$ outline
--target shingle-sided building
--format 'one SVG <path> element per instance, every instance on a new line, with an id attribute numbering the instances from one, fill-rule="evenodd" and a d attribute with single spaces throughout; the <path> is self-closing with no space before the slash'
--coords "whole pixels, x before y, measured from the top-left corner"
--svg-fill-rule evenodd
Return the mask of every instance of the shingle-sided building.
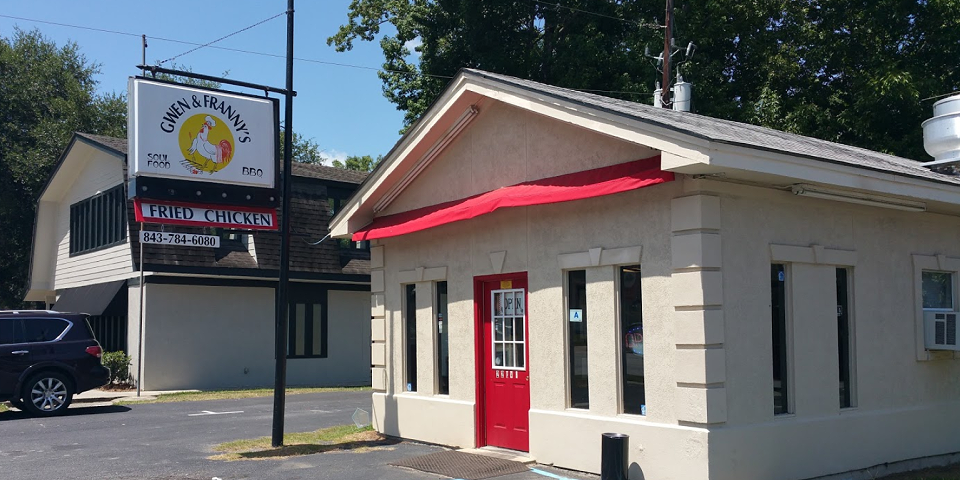
<path id="1" fill-rule="evenodd" d="M 914 161 L 767 129 L 622 101 L 479 71 L 463 70 L 371 175 L 331 223 L 333 235 L 371 241 L 373 403 L 376 429 L 391 435 L 461 447 L 495 446 L 524 451 L 539 462 L 598 473 L 602 432 L 629 434 L 630 479 L 725 480 L 803 479 L 890 463 L 905 468 L 927 461 L 947 461 L 960 452 L 960 364 L 955 353 L 933 343 L 929 332 L 955 331 L 960 260 L 960 179 L 930 171 Z"/>
<path id="2" fill-rule="evenodd" d="M 64 152 L 39 201 L 26 300 L 44 302 L 54 310 L 90 313 L 93 327 L 106 350 L 124 350 L 133 356 L 132 373 L 144 389 L 201 389 L 272 385 L 274 376 L 275 289 L 279 262 L 279 235 L 275 232 L 248 233 L 179 226 L 145 224 L 145 230 L 221 235 L 220 248 L 188 247 L 139 243 L 140 224 L 135 221 L 133 209 L 125 191 L 127 140 L 78 133 Z M 288 383 L 292 385 L 369 385 L 369 252 L 363 244 L 330 240 L 317 244 L 327 233 L 327 222 L 365 177 L 363 173 L 330 167 L 294 163 L 293 171 Z M 143 250 L 143 292 L 140 284 L 141 246 Z"/>

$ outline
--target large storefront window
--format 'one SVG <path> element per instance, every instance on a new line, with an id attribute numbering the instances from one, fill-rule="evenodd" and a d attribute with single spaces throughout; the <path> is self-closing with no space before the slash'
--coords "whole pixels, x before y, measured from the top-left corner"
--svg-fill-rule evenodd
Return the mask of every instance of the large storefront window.
<path id="1" fill-rule="evenodd" d="M 619 268 L 620 292 L 620 329 L 622 341 L 621 357 L 622 365 L 622 413 L 646 415 L 644 375 L 644 336 L 642 316 L 641 287 L 640 265 Z"/>
<path id="2" fill-rule="evenodd" d="M 586 274 L 585 270 L 568 271 L 567 297 L 568 313 L 568 345 L 570 394 L 569 403 L 572 408 L 589 408 L 588 370 L 587 345 L 587 309 L 586 286 Z"/>

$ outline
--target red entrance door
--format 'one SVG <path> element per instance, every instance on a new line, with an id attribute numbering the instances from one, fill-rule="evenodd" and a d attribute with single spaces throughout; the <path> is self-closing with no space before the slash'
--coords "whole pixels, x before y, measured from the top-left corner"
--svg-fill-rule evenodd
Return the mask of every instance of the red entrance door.
<path id="1" fill-rule="evenodd" d="M 529 451 L 529 422 L 530 394 L 529 389 L 527 325 L 527 282 L 525 272 L 477 280 L 478 333 L 482 340 L 478 345 L 478 364 L 482 379 L 480 383 L 478 422 L 479 445 L 490 445 L 522 451 Z"/>

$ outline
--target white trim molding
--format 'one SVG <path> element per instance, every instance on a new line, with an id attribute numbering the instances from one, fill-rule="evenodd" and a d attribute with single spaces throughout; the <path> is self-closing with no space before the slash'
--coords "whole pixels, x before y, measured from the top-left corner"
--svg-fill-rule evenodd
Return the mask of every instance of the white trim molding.
<path id="1" fill-rule="evenodd" d="M 772 262 L 804 263 L 825 265 L 856 266 L 858 258 L 856 251 L 850 250 L 829 249 L 819 245 L 812 245 L 807 247 L 801 246 L 770 244 L 771 258 Z"/>
<path id="2" fill-rule="evenodd" d="M 440 267 L 431 267 L 433 268 L 418 267 L 412 270 L 399 271 L 398 274 L 399 283 L 404 284 L 423 282 L 445 281 L 447 278 L 447 266 L 442 266 Z"/>
<path id="3" fill-rule="evenodd" d="M 612 249 L 604 249 L 601 247 L 596 247 L 584 252 L 579 252 L 558 255 L 558 261 L 560 269 L 564 270 L 585 268 L 590 267 L 638 264 L 641 262 L 642 250 L 642 246 L 632 246 Z"/>

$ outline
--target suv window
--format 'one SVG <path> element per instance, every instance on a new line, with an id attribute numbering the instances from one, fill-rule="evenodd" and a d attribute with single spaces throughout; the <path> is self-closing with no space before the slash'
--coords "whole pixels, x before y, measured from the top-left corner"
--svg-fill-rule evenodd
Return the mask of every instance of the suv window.
<path id="1" fill-rule="evenodd" d="M 24 323 L 26 342 L 30 343 L 41 342 L 48 342 L 57 339 L 70 324 L 64 320 L 51 318 L 34 318 L 32 319 L 25 319 Z"/>
<path id="2" fill-rule="evenodd" d="M 6 345 L 18 343 L 22 343 L 22 332 L 20 328 L 20 319 L 6 318 L 0 318 L 0 345 Z"/>

